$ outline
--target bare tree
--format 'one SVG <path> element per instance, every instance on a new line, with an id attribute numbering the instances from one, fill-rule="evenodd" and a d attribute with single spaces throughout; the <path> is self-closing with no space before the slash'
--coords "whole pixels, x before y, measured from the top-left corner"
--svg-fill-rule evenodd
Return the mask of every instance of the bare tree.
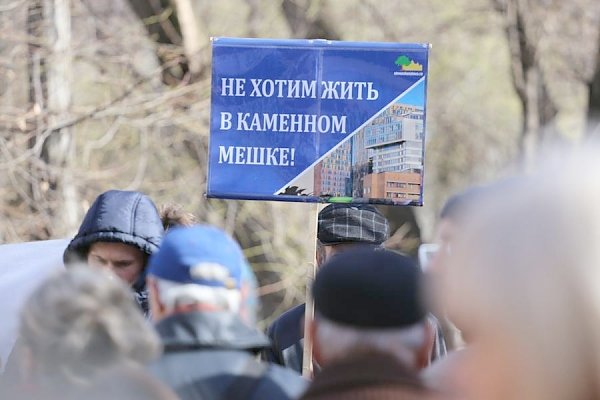
<path id="1" fill-rule="evenodd" d="M 503 14 L 505 21 L 505 31 L 510 53 L 512 81 L 522 107 L 522 123 L 520 145 L 520 153 L 523 166 L 527 167 L 532 164 L 543 138 L 544 130 L 549 128 L 558 111 L 549 94 L 547 82 L 540 62 L 538 45 L 541 33 L 535 17 L 536 10 L 525 0 L 494 0 L 496 8 Z"/>
<path id="2" fill-rule="evenodd" d="M 190 0 L 127 0 L 133 10 L 144 24 L 151 38 L 161 46 L 157 48 L 157 57 L 163 65 L 172 64 L 172 60 L 179 58 L 178 68 L 170 67 L 164 69 L 163 81 L 169 85 L 177 84 L 182 81 L 191 82 L 199 80 L 207 72 L 206 51 L 208 47 L 208 35 L 200 21 L 197 2 Z M 180 50 L 184 50 L 182 59 Z"/>
<path id="3" fill-rule="evenodd" d="M 189 68 L 192 75 L 192 80 L 195 80 L 206 68 L 206 63 L 203 56 L 203 50 L 207 49 L 208 43 L 208 34 L 203 30 L 194 7 L 194 2 L 191 0 L 173 0 L 176 8 L 183 38 L 183 45 L 186 57 L 188 61 Z"/>
<path id="4" fill-rule="evenodd" d="M 50 128 L 64 122 L 70 118 L 70 109 L 72 98 L 71 89 L 72 85 L 71 80 L 73 72 L 72 65 L 70 0 L 45 0 L 45 7 L 48 15 L 47 20 L 50 24 L 47 29 L 47 38 L 51 39 L 47 71 L 49 124 Z M 78 210 L 78 194 L 75 184 L 73 174 L 75 167 L 74 160 L 75 148 L 73 134 L 69 127 L 62 127 L 51 132 L 42 147 L 42 155 L 41 159 L 45 164 L 50 166 L 49 188 L 55 195 L 56 201 L 49 213 L 63 222 L 64 226 L 63 231 L 54 234 L 68 234 L 78 226 L 80 217 Z"/>
<path id="5" fill-rule="evenodd" d="M 541 128 L 554 118 L 555 108 L 549 94 L 556 92 L 557 75 L 566 91 L 584 82 L 590 82 L 592 66 L 578 79 L 564 72 L 583 66 L 584 56 L 577 53 L 577 61 L 556 49 L 579 38 L 591 43 L 591 34 L 583 34 L 566 21 L 578 20 L 574 15 L 552 11 L 554 25 L 544 24 L 554 36 L 538 31 L 546 3 L 557 9 L 557 0 L 524 1 L 488 0 L 422 3 L 387 2 L 384 9 L 376 0 L 226 0 L 214 1 L 176 0 L 70 0 L 71 46 L 61 47 L 58 38 L 68 36 L 56 27 L 58 0 L 0 0 L 0 210 L 2 242 L 62 236 L 68 217 L 62 214 L 68 193 L 61 188 L 72 172 L 79 211 L 83 211 L 100 192 L 114 187 L 146 191 L 158 203 L 175 202 L 199 216 L 199 220 L 223 226 L 240 240 L 260 277 L 263 295 L 271 294 L 265 308 L 267 314 L 280 311 L 304 296 L 302 274 L 307 242 L 307 208 L 301 204 L 207 200 L 202 195 L 206 179 L 210 93 L 208 36 L 260 36 L 385 41 L 430 41 L 434 44 L 430 66 L 432 76 L 428 86 L 428 153 L 426 207 L 422 212 L 433 212 L 447 194 L 476 181 L 490 179 L 513 158 L 521 130 L 521 148 L 525 148 L 525 132 L 534 132 L 535 149 L 543 136 Z M 419 233 L 412 209 L 389 208 L 395 235 L 389 243 L 409 252 L 418 242 Z M 503 47 L 510 31 L 514 75 L 511 79 Z M 583 112 L 582 98 L 571 99 L 574 113 Z M 520 127 L 518 104 L 528 116 Z M 425 233 L 433 219 L 418 220 Z M 56 92 L 48 91 L 63 79 L 66 85 Z M 192 9 L 193 18 L 181 18 L 186 9 Z M 554 99 L 561 107 L 569 94 Z M 568 36 L 559 36 L 567 27 L 571 28 Z M 204 57 L 193 59 L 199 48 Z M 489 5 L 498 3 L 502 14 Z M 593 0 L 579 0 L 578 7 Z M 579 42 L 568 51 L 581 49 Z"/>
<path id="6" fill-rule="evenodd" d="M 295 38 L 340 40 L 341 38 L 339 34 L 331 24 L 324 14 L 324 3 L 321 1 L 297 0 L 283 0 L 281 4 L 282 10 L 292 33 Z"/>
<path id="7" fill-rule="evenodd" d="M 157 49 L 156 56 L 162 65 L 169 65 L 169 68 L 164 68 L 162 74 L 163 82 L 169 85 L 175 85 L 186 78 L 190 70 L 188 60 L 182 58 L 179 48 L 183 43 L 183 36 L 177 14 L 173 5 L 170 0 L 126 0 L 131 8 L 142 22 L 151 39 L 160 45 Z M 178 60 L 174 64 L 173 60 Z"/>

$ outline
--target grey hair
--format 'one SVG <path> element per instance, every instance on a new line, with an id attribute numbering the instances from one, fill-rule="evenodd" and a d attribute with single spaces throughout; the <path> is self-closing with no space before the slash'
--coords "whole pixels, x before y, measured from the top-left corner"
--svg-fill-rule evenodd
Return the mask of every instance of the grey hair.
<path id="1" fill-rule="evenodd" d="M 360 351 L 377 351 L 392 355 L 399 361 L 405 365 L 413 365 L 416 361 L 416 352 L 427 342 L 426 321 L 403 328 L 398 329 L 394 328 L 390 329 L 359 328 L 331 321 L 318 314 L 315 315 L 316 329 L 315 338 L 318 342 L 321 356 L 327 363 Z"/>
<path id="2" fill-rule="evenodd" d="M 48 383 L 87 384 L 98 372 L 118 363 L 148 363 L 160 354 L 160 341 L 152 326 L 147 323 L 136 305 L 130 290 L 118 278 L 106 271 L 76 266 L 51 277 L 33 292 L 22 308 L 20 319 L 20 337 L 24 346 L 30 350 L 34 358 L 34 373 L 37 379 L 47 379 Z"/>
<path id="3" fill-rule="evenodd" d="M 241 307 L 241 303 L 242 297 L 240 291 L 236 289 L 229 289 L 218 287 L 205 286 L 191 283 L 189 284 L 184 284 L 156 278 L 157 288 L 160 298 L 160 302 L 167 311 L 171 311 L 178 306 L 196 304 L 198 303 L 211 305 L 230 312 L 238 313 Z"/>

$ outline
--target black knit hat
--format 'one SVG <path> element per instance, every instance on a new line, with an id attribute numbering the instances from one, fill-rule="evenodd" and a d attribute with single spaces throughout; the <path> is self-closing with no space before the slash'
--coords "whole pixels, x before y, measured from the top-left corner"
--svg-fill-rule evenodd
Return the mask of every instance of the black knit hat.
<path id="1" fill-rule="evenodd" d="M 400 328 L 412 325 L 424 319 L 426 312 L 421 296 L 422 272 L 412 259 L 389 250 L 358 249 L 346 251 L 332 257 L 322 266 L 317 274 L 312 288 L 316 312 L 331 321 L 351 326 L 365 328 Z"/>
<path id="2" fill-rule="evenodd" d="M 317 238 L 324 244 L 334 244 L 354 242 L 373 244 L 379 245 L 389 238 L 389 225 L 387 220 L 374 206 L 367 204 L 330 204 L 321 211 L 318 216 L 318 229 Z"/>

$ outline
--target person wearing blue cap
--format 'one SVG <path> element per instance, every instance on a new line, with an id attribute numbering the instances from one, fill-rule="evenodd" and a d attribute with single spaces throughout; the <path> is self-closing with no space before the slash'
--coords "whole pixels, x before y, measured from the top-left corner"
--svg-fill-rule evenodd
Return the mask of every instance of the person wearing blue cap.
<path id="1" fill-rule="evenodd" d="M 268 339 L 254 327 L 256 308 L 256 280 L 238 244 L 222 230 L 211 226 L 177 227 L 168 231 L 158 251 L 151 256 L 148 264 L 147 277 L 152 315 L 164 346 L 164 353 L 161 359 L 149 367 L 156 376 L 174 389 L 182 399 L 293 399 L 299 397 L 305 388 L 306 382 L 294 373 L 278 366 L 256 361 L 256 355 L 270 344 Z"/>

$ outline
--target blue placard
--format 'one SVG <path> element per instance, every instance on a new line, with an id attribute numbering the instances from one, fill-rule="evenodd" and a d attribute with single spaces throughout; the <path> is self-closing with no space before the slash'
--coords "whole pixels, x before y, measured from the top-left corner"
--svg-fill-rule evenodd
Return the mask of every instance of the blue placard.
<path id="1" fill-rule="evenodd" d="M 212 78 L 209 162 L 207 196 L 216 198 L 319 202 L 362 202 L 399 205 L 422 205 L 427 73 L 429 44 L 417 44 L 342 42 L 321 40 L 282 40 L 215 38 L 212 42 Z"/>

